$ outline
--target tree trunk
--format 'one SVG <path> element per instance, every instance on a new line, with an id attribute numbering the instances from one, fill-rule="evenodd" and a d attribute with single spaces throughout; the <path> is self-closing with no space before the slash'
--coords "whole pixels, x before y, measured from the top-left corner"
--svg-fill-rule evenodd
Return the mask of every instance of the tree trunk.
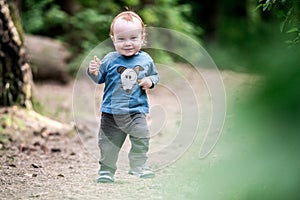
<path id="1" fill-rule="evenodd" d="M 202 0 L 201 3 L 201 7 L 199 4 L 198 7 L 193 8 L 195 15 L 196 19 L 199 20 L 202 25 L 205 31 L 204 40 L 207 43 L 215 42 L 216 38 L 217 31 L 219 24 L 220 17 L 223 5 L 222 4 L 223 0 L 212 0 L 214 1 L 208 0 Z M 195 1 L 197 6 L 198 2 L 199 1 Z"/>
<path id="2" fill-rule="evenodd" d="M 10 12 L 10 8 L 6 0 L 0 0 L 0 106 L 20 105 L 24 107 L 31 107 L 31 94 L 32 76 L 30 67 L 26 61 L 25 56 L 25 49 L 23 43 L 21 32 L 19 29 L 19 33 L 16 27 L 20 22 L 20 18 L 16 17 L 17 15 L 17 10 Z M 14 13 L 14 17 L 10 14 Z M 20 29 L 22 27 L 17 27 Z"/>

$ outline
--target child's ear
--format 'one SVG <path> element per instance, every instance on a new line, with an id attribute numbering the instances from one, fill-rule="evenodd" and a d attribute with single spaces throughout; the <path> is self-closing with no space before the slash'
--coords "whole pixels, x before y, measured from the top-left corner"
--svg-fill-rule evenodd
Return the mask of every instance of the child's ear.
<path id="1" fill-rule="evenodd" d="M 146 37 L 145 29 L 144 31 L 143 29 L 142 34 L 142 40 L 144 41 Z"/>
<path id="2" fill-rule="evenodd" d="M 114 42 L 114 36 L 112 35 L 110 35 L 111 40 Z"/>

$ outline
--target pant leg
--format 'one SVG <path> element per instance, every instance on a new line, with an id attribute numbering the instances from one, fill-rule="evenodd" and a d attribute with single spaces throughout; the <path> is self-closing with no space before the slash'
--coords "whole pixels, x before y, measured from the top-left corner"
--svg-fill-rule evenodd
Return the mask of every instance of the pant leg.
<path id="1" fill-rule="evenodd" d="M 105 113 L 102 113 L 101 124 L 98 137 L 98 144 L 100 151 L 100 162 L 99 160 L 100 166 L 101 164 L 100 170 L 107 171 L 107 170 L 112 172 L 114 174 L 117 168 L 116 164 L 117 162 L 119 153 L 122 146 L 126 138 L 127 134 L 122 131 L 115 121 L 113 115 Z"/>
<path id="2" fill-rule="evenodd" d="M 143 114 L 134 114 L 132 115 L 131 116 L 131 122 L 129 130 L 130 139 L 131 143 L 131 147 L 130 151 L 128 155 L 130 163 L 130 168 L 132 169 L 134 168 L 143 166 L 146 162 L 148 157 L 147 158 L 147 153 L 149 149 L 149 145 L 150 135 L 145 115 Z"/>

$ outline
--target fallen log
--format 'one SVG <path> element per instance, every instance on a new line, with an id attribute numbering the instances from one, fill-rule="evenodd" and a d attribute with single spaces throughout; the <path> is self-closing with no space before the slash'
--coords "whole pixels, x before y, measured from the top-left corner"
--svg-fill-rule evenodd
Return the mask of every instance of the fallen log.
<path id="1" fill-rule="evenodd" d="M 32 68 L 33 74 L 33 79 L 36 81 L 53 81 L 58 82 L 64 84 L 68 83 L 71 79 L 69 72 L 68 74 L 68 69 L 67 65 L 70 58 L 70 54 L 65 44 L 57 40 L 42 36 L 26 35 L 25 38 L 25 45 L 27 52 L 27 58 Z"/>

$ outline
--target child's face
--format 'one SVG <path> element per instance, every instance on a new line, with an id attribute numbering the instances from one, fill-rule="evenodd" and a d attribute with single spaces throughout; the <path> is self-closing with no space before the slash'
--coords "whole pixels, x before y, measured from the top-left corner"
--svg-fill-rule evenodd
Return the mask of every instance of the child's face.
<path id="1" fill-rule="evenodd" d="M 114 28 L 114 34 L 112 38 L 116 51 L 125 56 L 130 56 L 134 55 L 141 49 L 143 42 L 144 38 L 141 24 L 135 17 L 133 21 L 127 21 L 123 19 L 120 18 L 115 21 Z"/>

